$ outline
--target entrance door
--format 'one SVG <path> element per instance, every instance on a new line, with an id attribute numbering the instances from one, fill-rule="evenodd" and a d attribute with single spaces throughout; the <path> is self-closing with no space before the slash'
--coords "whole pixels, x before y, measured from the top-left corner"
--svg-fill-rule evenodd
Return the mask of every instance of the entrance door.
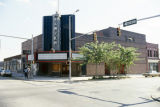
<path id="1" fill-rule="evenodd" d="M 62 65 L 62 76 L 68 76 L 69 74 L 69 65 L 63 64 Z"/>

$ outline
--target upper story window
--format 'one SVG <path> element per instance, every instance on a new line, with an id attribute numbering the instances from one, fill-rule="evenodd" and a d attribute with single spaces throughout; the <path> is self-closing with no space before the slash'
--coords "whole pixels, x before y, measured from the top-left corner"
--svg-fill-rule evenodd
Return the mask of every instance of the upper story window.
<path id="1" fill-rule="evenodd" d="M 158 57 L 158 51 L 148 50 L 147 51 L 148 57 Z"/>
<path id="2" fill-rule="evenodd" d="M 152 50 L 150 50 L 149 53 L 150 53 L 149 57 L 152 57 Z"/>
<path id="3" fill-rule="evenodd" d="M 158 51 L 154 51 L 154 57 L 158 57 Z"/>
<path id="4" fill-rule="evenodd" d="M 150 50 L 146 50 L 148 51 L 147 54 L 148 52 L 148 57 L 150 57 Z"/>
<path id="5" fill-rule="evenodd" d="M 128 42 L 135 42 L 135 38 L 133 37 L 125 36 L 125 41 Z"/>

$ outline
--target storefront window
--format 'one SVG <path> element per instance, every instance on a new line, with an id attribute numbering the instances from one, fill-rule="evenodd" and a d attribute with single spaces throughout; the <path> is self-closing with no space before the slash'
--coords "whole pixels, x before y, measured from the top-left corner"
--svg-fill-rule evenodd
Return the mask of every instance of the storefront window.
<path id="1" fill-rule="evenodd" d="M 151 63 L 149 64 L 150 68 L 150 72 L 154 71 L 158 72 L 158 63 Z"/>

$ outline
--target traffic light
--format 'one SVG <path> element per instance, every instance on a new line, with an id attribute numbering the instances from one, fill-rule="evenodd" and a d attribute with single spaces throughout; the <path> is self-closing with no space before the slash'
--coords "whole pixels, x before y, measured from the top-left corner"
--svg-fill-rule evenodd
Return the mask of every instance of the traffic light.
<path id="1" fill-rule="evenodd" d="M 117 36 L 121 36 L 121 31 L 119 26 L 117 29 Z"/>
<path id="2" fill-rule="evenodd" d="M 97 35 L 95 31 L 93 34 L 93 40 L 96 41 L 97 41 Z"/>

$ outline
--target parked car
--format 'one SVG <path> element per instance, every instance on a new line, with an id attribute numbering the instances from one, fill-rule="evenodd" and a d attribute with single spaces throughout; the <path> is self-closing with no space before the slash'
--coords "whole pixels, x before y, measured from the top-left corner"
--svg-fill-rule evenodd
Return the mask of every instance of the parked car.
<path id="1" fill-rule="evenodd" d="M 2 70 L 1 75 L 2 76 L 12 76 L 12 74 L 10 70 Z"/>
<path id="2" fill-rule="evenodd" d="M 0 76 L 1 74 L 1 73 L 3 69 L 0 69 Z"/>
<path id="3" fill-rule="evenodd" d="M 147 77 L 152 76 L 150 77 L 160 76 L 160 73 L 159 73 L 155 71 L 151 71 L 153 72 L 148 72 L 143 74 L 143 76 Z"/>

